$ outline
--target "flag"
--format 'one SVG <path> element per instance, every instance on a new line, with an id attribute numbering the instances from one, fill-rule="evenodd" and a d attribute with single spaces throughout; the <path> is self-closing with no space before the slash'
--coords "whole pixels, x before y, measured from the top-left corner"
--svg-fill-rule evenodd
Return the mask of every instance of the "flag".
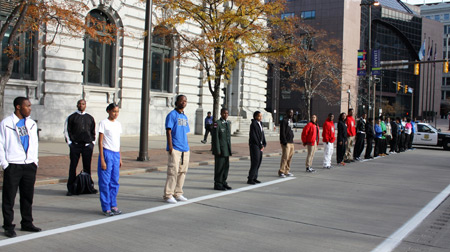
<path id="1" fill-rule="evenodd" d="M 426 44 L 426 40 L 424 40 L 422 45 L 420 49 L 418 54 L 420 62 L 421 60 L 422 62 L 422 60 L 425 56 L 425 50 Z"/>
<path id="2" fill-rule="evenodd" d="M 428 61 L 432 59 L 431 58 L 433 54 L 433 45 L 431 45 L 431 47 L 429 51 L 428 60 Z"/>
<path id="3" fill-rule="evenodd" d="M 437 49 L 435 49 L 434 54 L 434 59 L 432 60 L 436 61 L 437 53 Z M 433 64 L 433 67 L 435 67 L 435 61 Z M 436 43 L 435 46 L 436 48 Z"/>

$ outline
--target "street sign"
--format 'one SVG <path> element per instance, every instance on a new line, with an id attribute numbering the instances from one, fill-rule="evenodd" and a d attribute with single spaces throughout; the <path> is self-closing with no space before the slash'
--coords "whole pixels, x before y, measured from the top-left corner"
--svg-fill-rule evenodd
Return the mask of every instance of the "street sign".
<path id="1" fill-rule="evenodd" d="M 372 67 L 371 71 L 372 75 L 381 75 L 381 51 L 380 49 L 376 49 L 372 51 Z"/>

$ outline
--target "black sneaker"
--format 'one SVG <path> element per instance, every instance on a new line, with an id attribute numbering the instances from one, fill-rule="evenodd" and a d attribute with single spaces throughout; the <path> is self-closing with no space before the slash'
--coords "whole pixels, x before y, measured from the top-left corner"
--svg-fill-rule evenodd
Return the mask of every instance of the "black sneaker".
<path id="1" fill-rule="evenodd" d="M 12 229 L 8 230 L 5 230 L 4 233 L 6 237 L 13 238 L 17 236 L 16 232 Z"/>
<path id="2" fill-rule="evenodd" d="M 309 167 L 307 167 L 306 170 L 306 172 L 315 173 L 316 172 L 313 168 Z"/>

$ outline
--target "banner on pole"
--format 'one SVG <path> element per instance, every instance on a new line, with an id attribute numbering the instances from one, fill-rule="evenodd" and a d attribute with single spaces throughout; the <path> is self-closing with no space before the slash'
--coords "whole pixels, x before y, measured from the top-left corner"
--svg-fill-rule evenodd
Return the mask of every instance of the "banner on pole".
<path id="1" fill-rule="evenodd" d="M 372 75 L 381 75 L 381 53 L 380 49 L 376 49 L 372 51 L 372 67 L 371 71 Z"/>
<path id="2" fill-rule="evenodd" d="M 358 50 L 358 58 L 357 75 L 360 76 L 365 76 L 367 73 L 367 68 L 366 55 L 366 51 L 364 50 Z"/>

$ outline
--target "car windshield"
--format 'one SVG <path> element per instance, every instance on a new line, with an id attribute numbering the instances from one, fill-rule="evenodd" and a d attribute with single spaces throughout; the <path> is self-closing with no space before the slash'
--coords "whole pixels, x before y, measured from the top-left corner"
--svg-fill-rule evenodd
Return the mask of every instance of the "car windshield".
<path id="1" fill-rule="evenodd" d="M 438 130 L 433 126 L 428 124 L 427 126 L 434 130 L 436 132 L 438 132 Z"/>

